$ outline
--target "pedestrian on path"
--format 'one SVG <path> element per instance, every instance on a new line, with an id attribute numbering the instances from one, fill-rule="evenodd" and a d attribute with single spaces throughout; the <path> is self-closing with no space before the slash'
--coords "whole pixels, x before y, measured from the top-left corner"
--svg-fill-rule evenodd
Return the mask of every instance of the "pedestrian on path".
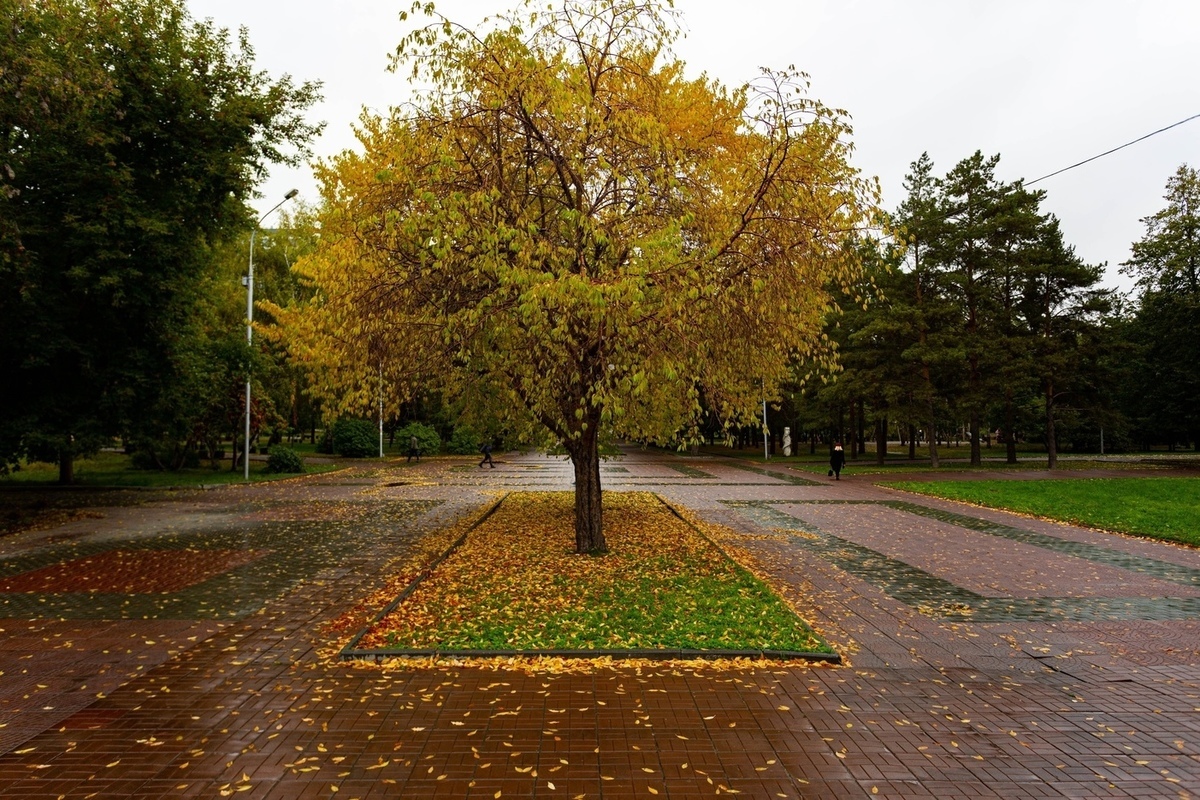
<path id="1" fill-rule="evenodd" d="M 479 465 L 481 469 L 485 463 L 494 469 L 495 465 L 492 460 L 492 446 L 490 442 L 486 442 L 481 446 L 481 451 L 483 454 L 483 458 Z"/>
<path id="2" fill-rule="evenodd" d="M 845 454 L 841 441 L 835 443 L 830 459 L 830 475 L 834 476 L 836 480 L 840 480 L 840 473 L 845 463 Z"/>
<path id="3" fill-rule="evenodd" d="M 419 440 L 415 433 L 409 437 L 410 438 L 407 462 L 411 462 L 414 456 L 419 464 L 420 458 L 420 445 Z"/>

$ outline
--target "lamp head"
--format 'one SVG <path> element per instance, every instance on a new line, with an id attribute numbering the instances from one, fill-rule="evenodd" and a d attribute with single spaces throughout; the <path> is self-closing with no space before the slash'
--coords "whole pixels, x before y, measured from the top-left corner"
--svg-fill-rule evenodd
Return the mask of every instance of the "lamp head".
<path id="1" fill-rule="evenodd" d="M 289 200 L 298 195 L 298 189 L 291 189 L 285 196 L 285 200 Z"/>

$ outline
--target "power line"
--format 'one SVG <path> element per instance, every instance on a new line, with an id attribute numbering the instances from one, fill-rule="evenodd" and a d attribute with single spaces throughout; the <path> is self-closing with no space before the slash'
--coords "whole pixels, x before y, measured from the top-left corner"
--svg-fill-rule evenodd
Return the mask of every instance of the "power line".
<path id="1" fill-rule="evenodd" d="M 1143 136 L 1139 138 L 1089 158 L 1085 160 L 1040 177 L 1034 180 L 1025 182 L 1024 186 L 1028 186 L 1083 165 L 1113 153 L 1190 121 L 1200 118 L 1200 113 L 1192 116 Z"/>

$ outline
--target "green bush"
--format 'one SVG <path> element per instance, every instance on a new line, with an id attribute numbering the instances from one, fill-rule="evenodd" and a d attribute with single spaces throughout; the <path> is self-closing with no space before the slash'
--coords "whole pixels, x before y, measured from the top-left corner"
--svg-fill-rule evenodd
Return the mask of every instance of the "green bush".
<path id="1" fill-rule="evenodd" d="M 268 461 L 265 469 L 266 473 L 304 473 L 305 469 L 301 456 L 293 450 L 284 446 L 278 445 L 270 448 Z"/>
<path id="2" fill-rule="evenodd" d="M 459 455 L 470 455 L 478 453 L 482 442 L 481 437 L 471 428 L 467 426 L 457 426 L 453 431 L 448 447 L 448 452 Z"/>
<path id="3" fill-rule="evenodd" d="M 131 455 L 130 462 L 133 469 L 151 471 L 175 471 L 200 467 L 200 453 L 194 448 L 167 441 L 156 441 L 154 442 L 140 442 Z"/>
<path id="4" fill-rule="evenodd" d="M 365 420 L 349 418 L 341 418 L 335 423 L 332 430 L 332 449 L 335 454 L 345 457 L 366 457 L 378 455 L 379 450 L 378 429 L 370 422 Z"/>
<path id="5" fill-rule="evenodd" d="M 435 454 L 440 451 L 441 441 L 437 431 L 433 428 L 418 422 L 411 422 L 396 431 L 396 442 L 401 448 L 404 453 L 408 452 L 410 436 L 416 435 L 421 455 Z"/>

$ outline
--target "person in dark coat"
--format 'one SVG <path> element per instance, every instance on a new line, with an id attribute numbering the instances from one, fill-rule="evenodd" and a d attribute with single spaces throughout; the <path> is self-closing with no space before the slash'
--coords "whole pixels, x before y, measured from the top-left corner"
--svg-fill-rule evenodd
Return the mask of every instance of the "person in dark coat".
<path id="1" fill-rule="evenodd" d="M 836 442 L 831 454 L 830 461 L 831 473 L 835 476 L 835 480 L 840 480 L 840 472 L 845 464 L 845 453 L 841 442 Z"/>
<path id="2" fill-rule="evenodd" d="M 485 442 L 482 446 L 480 452 L 484 455 L 479 465 L 481 468 L 487 463 L 493 470 L 496 466 L 492 460 L 492 444 L 489 442 Z"/>

